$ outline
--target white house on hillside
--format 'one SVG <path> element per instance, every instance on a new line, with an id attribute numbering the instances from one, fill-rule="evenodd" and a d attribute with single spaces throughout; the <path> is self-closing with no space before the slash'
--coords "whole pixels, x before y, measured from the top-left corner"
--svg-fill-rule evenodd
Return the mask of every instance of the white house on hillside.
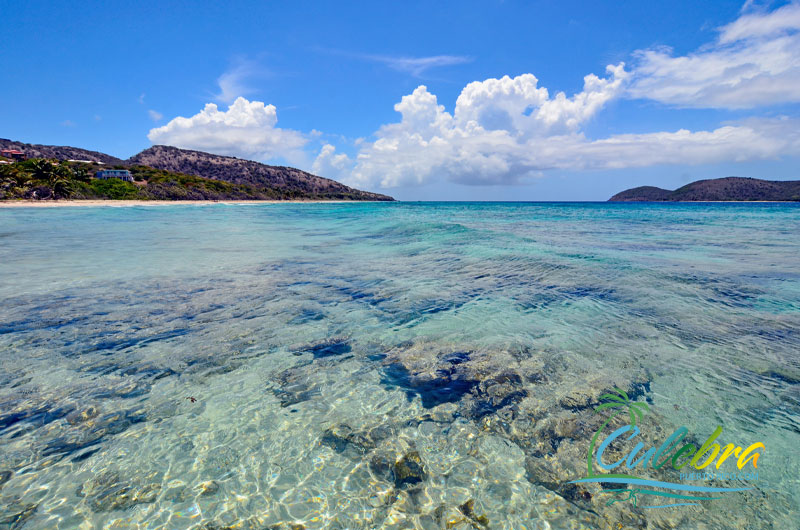
<path id="1" fill-rule="evenodd" d="M 134 180 L 129 170 L 125 170 L 111 169 L 109 170 L 102 170 L 95 173 L 95 178 L 102 179 L 108 179 L 115 178 L 123 180 L 129 182 L 133 182 Z"/>

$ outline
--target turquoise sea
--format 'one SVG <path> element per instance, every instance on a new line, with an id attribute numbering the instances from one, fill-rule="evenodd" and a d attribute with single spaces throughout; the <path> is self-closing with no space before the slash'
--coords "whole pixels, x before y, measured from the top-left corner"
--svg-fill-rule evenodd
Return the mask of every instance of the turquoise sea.
<path id="1" fill-rule="evenodd" d="M 800 510 L 800 205 L 786 204 L 424 203 L 181 205 L 0 209 L 0 529 L 299 529 L 798 528 Z M 724 428 L 717 441 L 744 447 L 762 441 L 755 477 L 682 481 L 694 485 L 753 488 L 679 507 L 651 509 L 658 497 L 611 491 L 615 484 L 570 485 L 585 474 L 588 447 L 605 414 L 592 411 L 614 387 L 650 409 L 638 422 L 645 447 L 658 446 L 681 425 L 698 448 L 718 425 Z M 666 468 L 638 473 L 678 482 L 678 471 Z M 607 450 L 608 462 L 624 457 L 633 441 Z M 735 455 L 718 469 L 738 473 Z M 629 420 L 623 414 L 602 435 Z"/>

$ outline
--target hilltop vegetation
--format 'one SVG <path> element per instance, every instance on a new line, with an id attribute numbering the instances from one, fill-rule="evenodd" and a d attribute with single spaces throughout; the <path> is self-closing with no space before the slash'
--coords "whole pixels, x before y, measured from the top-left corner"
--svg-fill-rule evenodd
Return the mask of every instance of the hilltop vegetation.
<path id="1" fill-rule="evenodd" d="M 800 201 L 800 181 L 770 181 L 751 178 L 727 177 L 721 178 L 695 181 L 673 191 L 651 186 L 638 187 L 623 191 L 611 197 L 610 201 L 759 201 Z"/>
<path id="2" fill-rule="evenodd" d="M 107 165 L 124 164 L 123 160 L 104 153 L 68 146 L 58 146 L 35 144 L 29 144 L 0 138 L 0 149 L 14 149 L 23 151 L 28 158 L 40 158 L 62 160 L 76 160 L 100 162 Z"/>
<path id="3" fill-rule="evenodd" d="M 3 170 L 0 198 L 82 199 L 221 200 L 225 199 L 278 200 L 298 199 L 319 200 L 392 201 L 392 197 L 351 188 L 341 183 L 294 168 L 268 165 L 253 161 L 166 146 L 152 146 L 125 161 L 103 153 L 67 146 L 54 146 L 22 143 L 0 138 L 0 148 L 20 150 L 29 158 L 46 159 L 56 162 L 55 169 L 44 168 L 34 169 L 30 164 L 14 165 Z M 134 184 L 118 181 L 100 182 L 90 178 L 97 170 L 110 168 L 129 169 L 136 180 Z"/>
<path id="4" fill-rule="evenodd" d="M 0 200 L 26 199 L 43 200 L 66 199 L 155 200 L 280 200 L 300 198 L 309 198 L 288 192 L 284 193 L 277 190 L 221 181 L 139 166 L 124 167 L 130 171 L 134 179 L 133 183 L 115 179 L 103 180 L 92 178 L 95 172 L 109 167 L 91 163 L 58 161 L 42 159 L 30 159 L 12 164 L 0 165 Z M 124 166 L 115 166 L 120 169 Z"/>
<path id="5" fill-rule="evenodd" d="M 268 165 L 253 161 L 160 145 L 156 145 L 143 151 L 129 159 L 127 163 L 140 165 L 228 182 L 259 187 L 267 187 L 282 193 L 291 193 L 298 197 L 309 197 L 323 199 L 384 201 L 393 199 L 389 196 L 358 190 L 332 180 L 290 167 Z"/>

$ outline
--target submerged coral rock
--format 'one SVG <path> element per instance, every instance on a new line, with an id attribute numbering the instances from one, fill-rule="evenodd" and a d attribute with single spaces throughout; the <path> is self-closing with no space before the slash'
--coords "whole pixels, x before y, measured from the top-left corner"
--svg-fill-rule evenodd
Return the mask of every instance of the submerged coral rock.
<path id="1" fill-rule="evenodd" d="M 220 488 L 219 484 L 215 481 L 211 480 L 211 481 L 202 482 L 196 488 L 201 496 L 208 496 L 216 494 Z"/>
<path id="2" fill-rule="evenodd" d="M 462 413 L 472 419 L 479 420 L 490 414 L 494 414 L 505 408 L 515 405 L 528 396 L 528 392 L 524 388 L 523 378 L 515 372 L 506 371 L 483 380 L 479 384 L 473 391 L 471 398 L 466 401 Z"/>
<path id="3" fill-rule="evenodd" d="M 83 409 L 74 411 L 67 415 L 66 419 L 69 424 L 74 425 L 85 422 L 97 416 L 99 412 L 98 408 L 94 404 Z"/>
<path id="4" fill-rule="evenodd" d="M 6 471 L 0 471 L 0 488 L 2 488 L 4 484 L 8 482 L 13 475 L 13 471 L 4 470 Z"/>
<path id="5" fill-rule="evenodd" d="M 76 492 L 77 496 L 86 498 L 91 509 L 96 513 L 127 509 L 139 504 L 148 504 L 155 501 L 161 488 L 160 483 L 154 483 L 143 485 L 123 481 L 117 473 L 109 471 L 104 473 L 85 483 Z"/>
<path id="6" fill-rule="evenodd" d="M 593 389 L 577 388 L 572 391 L 561 399 L 559 403 L 563 408 L 575 411 L 587 408 L 596 402 L 598 394 L 594 393 Z"/>
<path id="7" fill-rule="evenodd" d="M 163 496 L 163 500 L 174 503 L 186 502 L 192 499 L 193 495 L 190 489 L 182 486 L 169 488 L 165 491 Z"/>
<path id="8" fill-rule="evenodd" d="M 338 453 L 345 453 L 349 451 L 353 451 L 361 455 L 368 453 L 377 446 L 367 433 L 355 432 L 352 428 L 345 424 L 339 424 L 324 431 L 320 444 L 327 445 L 333 449 Z"/>
<path id="9" fill-rule="evenodd" d="M 457 402 L 478 384 L 479 380 L 471 371 L 470 352 L 455 352 L 439 355 L 435 352 L 427 352 L 422 344 L 410 350 L 398 350 L 386 359 L 382 381 L 386 386 L 403 388 L 410 401 L 417 395 L 426 409 L 445 403 Z"/>
<path id="10" fill-rule="evenodd" d="M 487 527 L 489 523 L 488 517 L 484 514 L 478 516 L 474 511 L 474 499 L 470 499 L 459 506 L 459 510 L 467 517 L 471 520 L 477 522 L 482 526 Z"/>
<path id="11" fill-rule="evenodd" d="M 100 494 L 89 499 L 90 506 L 94 512 L 104 512 L 127 509 L 139 504 L 147 504 L 155 501 L 161 486 L 158 484 L 153 484 L 142 487 L 136 487 L 127 485 L 123 485 L 101 492 Z"/>
<path id="12" fill-rule="evenodd" d="M 411 451 L 398 460 L 393 467 L 394 483 L 397 488 L 401 488 L 412 485 L 419 484 L 427 478 L 423 463 L 417 451 Z"/>
<path id="13" fill-rule="evenodd" d="M 289 530 L 294 527 L 290 524 L 281 523 L 269 525 L 263 516 L 254 516 L 247 519 L 237 521 L 232 524 L 213 522 L 208 522 L 199 527 L 198 530 Z"/>
<path id="14" fill-rule="evenodd" d="M 342 355 L 352 351 L 352 347 L 346 339 L 340 338 L 332 338 L 318 343 L 306 345 L 299 348 L 293 354 L 300 355 L 307 353 L 311 353 L 315 359 Z"/>
<path id="15" fill-rule="evenodd" d="M 13 503 L 5 507 L 6 513 L 0 516 L 0 529 L 6 530 L 4 529 L 15 530 L 21 528 L 25 525 L 27 521 L 34 513 L 38 507 L 38 504 L 25 504 Z"/>
<path id="16" fill-rule="evenodd" d="M 296 367 L 284 371 L 276 375 L 275 378 L 278 387 L 272 389 L 273 394 L 280 400 L 281 407 L 286 407 L 310 400 L 319 395 L 320 393 L 319 385 L 311 379 L 307 371 L 300 367 Z"/>
<path id="17" fill-rule="evenodd" d="M 372 455 L 369 461 L 368 466 L 375 477 L 389 482 L 393 481 L 393 470 L 395 462 L 394 456 L 382 453 Z"/>

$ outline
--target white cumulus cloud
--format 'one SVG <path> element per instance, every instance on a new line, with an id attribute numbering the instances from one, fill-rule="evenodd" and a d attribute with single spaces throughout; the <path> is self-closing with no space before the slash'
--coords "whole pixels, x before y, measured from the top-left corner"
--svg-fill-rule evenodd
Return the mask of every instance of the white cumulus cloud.
<path id="1" fill-rule="evenodd" d="M 442 178 L 468 184 L 508 184 L 536 174 L 550 162 L 541 163 L 531 158 L 531 149 L 539 150 L 549 137 L 573 134 L 620 91 L 627 75 L 623 64 L 607 67 L 608 78 L 586 75 L 583 91 L 570 97 L 561 92 L 552 97 L 546 88 L 538 87 L 538 79 L 531 74 L 470 83 L 460 92 L 453 115 L 449 114 L 423 84 L 394 107 L 402 115 L 401 122 L 384 126 L 376 133 L 377 141 L 362 146 L 349 181 L 361 185 L 378 185 L 386 187 L 423 183 L 430 180 Z"/>
<path id="2" fill-rule="evenodd" d="M 800 154 L 800 121 L 788 118 L 743 120 L 706 131 L 677 130 L 638 134 L 621 134 L 599 139 L 588 139 L 580 127 L 621 90 L 627 75 L 622 65 L 608 67 L 609 77 L 586 76 L 583 91 L 570 97 L 560 93 L 551 98 L 546 89 L 538 86 L 536 78 L 529 74 L 513 78 L 491 79 L 466 85 L 451 116 L 424 85 L 419 87 L 394 107 L 401 115 L 400 122 L 381 126 L 374 142 L 362 144 L 347 182 L 355 186 L 389 188 L 399 186 L 417 185 L 439 180 L 478 185 L 514 184 L 552 169 L 584 170 L 632 168 L 674 163 L 691 164 L 768 159 Z"/>
<path id="3" fill-rule="evenodd" d="M 636 52 L 632 66 L 608 65 L 605 77 L 586 75 L 582 91 L 570 97 L 561 92 L 553 95 L 531 74 L 472 82 L 464 87 L 451 114 L 438 102 L 437 97 L 421 85 L 395 105 L 401 121 L 382 126 L 371 141 L 362 144 L 347 182 L 360 186 L 396 187 L 445 180 L 466 184 L 514 184 L 552 169 L 580 170 L 643 167 L 666 164 L 697 164 L 772 159 L 800 154 L 800 120 L 785 118 L 755 118 L 724 123 L 710 130 L 691 131 L 684 129 L 637 134 L 619 134 L 597 139 L 587 138 L 584 125 L 599 113 L 608 102 L 616 98 L 644 98 L 682 107 L 747 108 L 800 101 L 800 3 L 792 3 L 771 11 L 745 9 L 738 19 L 720 28 L 716 40 L 693 53 L 677 57 L 667 47 Z"/>
<path id="4" fill-rule="evenodd" d="M 552 134 L 576 130 L 583 123 L 595 115 L 607 102 L 618 94 L 628 74 L 622 64 L 607 67 L 608 78 L 602 79 L 593 74 L 584 77 L 584 90 L 569 99 L 562 91 L 551 98 L 547 89 L 538 85 L 538 79 L 530 73 L 513 78 L 506 76 L 500 79 L 491 79 L 469 83 L 462 91 L 457 100 L 454 117 L 458 123 L 464 126 L 472 122 L 487 130 L 508 130 L 518 134 Z"/>
<path id="5" fill-rule="evenodd" d="M 675 56 L 668 47 L 636 52 L 638 60 L 629 90 L 629 96 L 653 100 L 685 107 L 736 108 L 749 108 L 766 105 L 800 102 L 800 4 L 792 3 L 770 12 L 745 13 L 733 22 L 720 28 L 718 40 L 686 56 Z"/>
<path id="6" fill-rule="evenodd" d="M 341 153 L 337 154 L 334 146 L 330 144 L 324 144 L 312 165 L 311 172 L 317 175 L 329 178 L 337 179 L 345 175 L 352 167 L 353 161 L 345 154 Z"/>
<path id="7" fill-rule="evenodd" d="M 549 170 L 621 169 L 671 164 L 698 164 L 776 159 L 785 156 L 800 156 L 800 119 L 786 117 L 772 118 L 756 117 L 721 123 L 706 130 L 672 130 L 589 138 L 585 128 L 613 99 L 640 98 L 675 106 L 737 109 L 800 102 L 800 4 L 793 2 L 770 12 L 747 5 L 738 19 L 718 29 L 717 39 L 692 53 L 677 57 L 668 47 L 636 51 L 630 64 L 607 65 L 604 75 L 585 75 L 582 90 L 572 95 L 547 90 L 532 73 L 468 82 L 450 112 L 424 84 L 402 98 L 393 108 L 401 115 L 398 121 L 381 126 L 369 140 L 358 139 L 354 157 L 338 151 L 332 143 L 324 143 L 314 159 L 309 144 L 318 145 L 322 132 L 303 133 L 277 127 L 276 107 L 240 97 L 249 88 L 243 83 L 256 72 L 255 63 L 242 60 L 218 79 L 220 101 L 234 101 L 225 112 L 211 102 L 195 116 L 174 118 L 165 125 L 151 130 L 148 137 L 153 142 L 264 161 L 280 157 L 301 167 L 308 164 L 313 172 L 363 188 L 413 186 L 441 180 L 470 185 L 503 185 L 524 182 Z M 420 77 L 431 68 L 467 62 L 471 59 L 459 56 L 395 57 L 359 56 Z"/>
<path id="8" fill-rule="evenodd" d="M 229 107 L 227 111 L 219 110 L 216 104 L 209 103 L 198 113 L 190 117 L 176 117 L 163 126 L 151 129 L 148 135 L 149 140 L 155 144 L 165 144 L 177 147 L 211 152 L 216 154 L 234 156 L 258 160 L 266 160 L 281 157 L 291 161 L 304 161 L 306 157 L 303 148 L 308 142 L 307 137 L 298 131 L 278 128 L 276 107 L 259 101 L 251 101 L 239 96 Z"/>

